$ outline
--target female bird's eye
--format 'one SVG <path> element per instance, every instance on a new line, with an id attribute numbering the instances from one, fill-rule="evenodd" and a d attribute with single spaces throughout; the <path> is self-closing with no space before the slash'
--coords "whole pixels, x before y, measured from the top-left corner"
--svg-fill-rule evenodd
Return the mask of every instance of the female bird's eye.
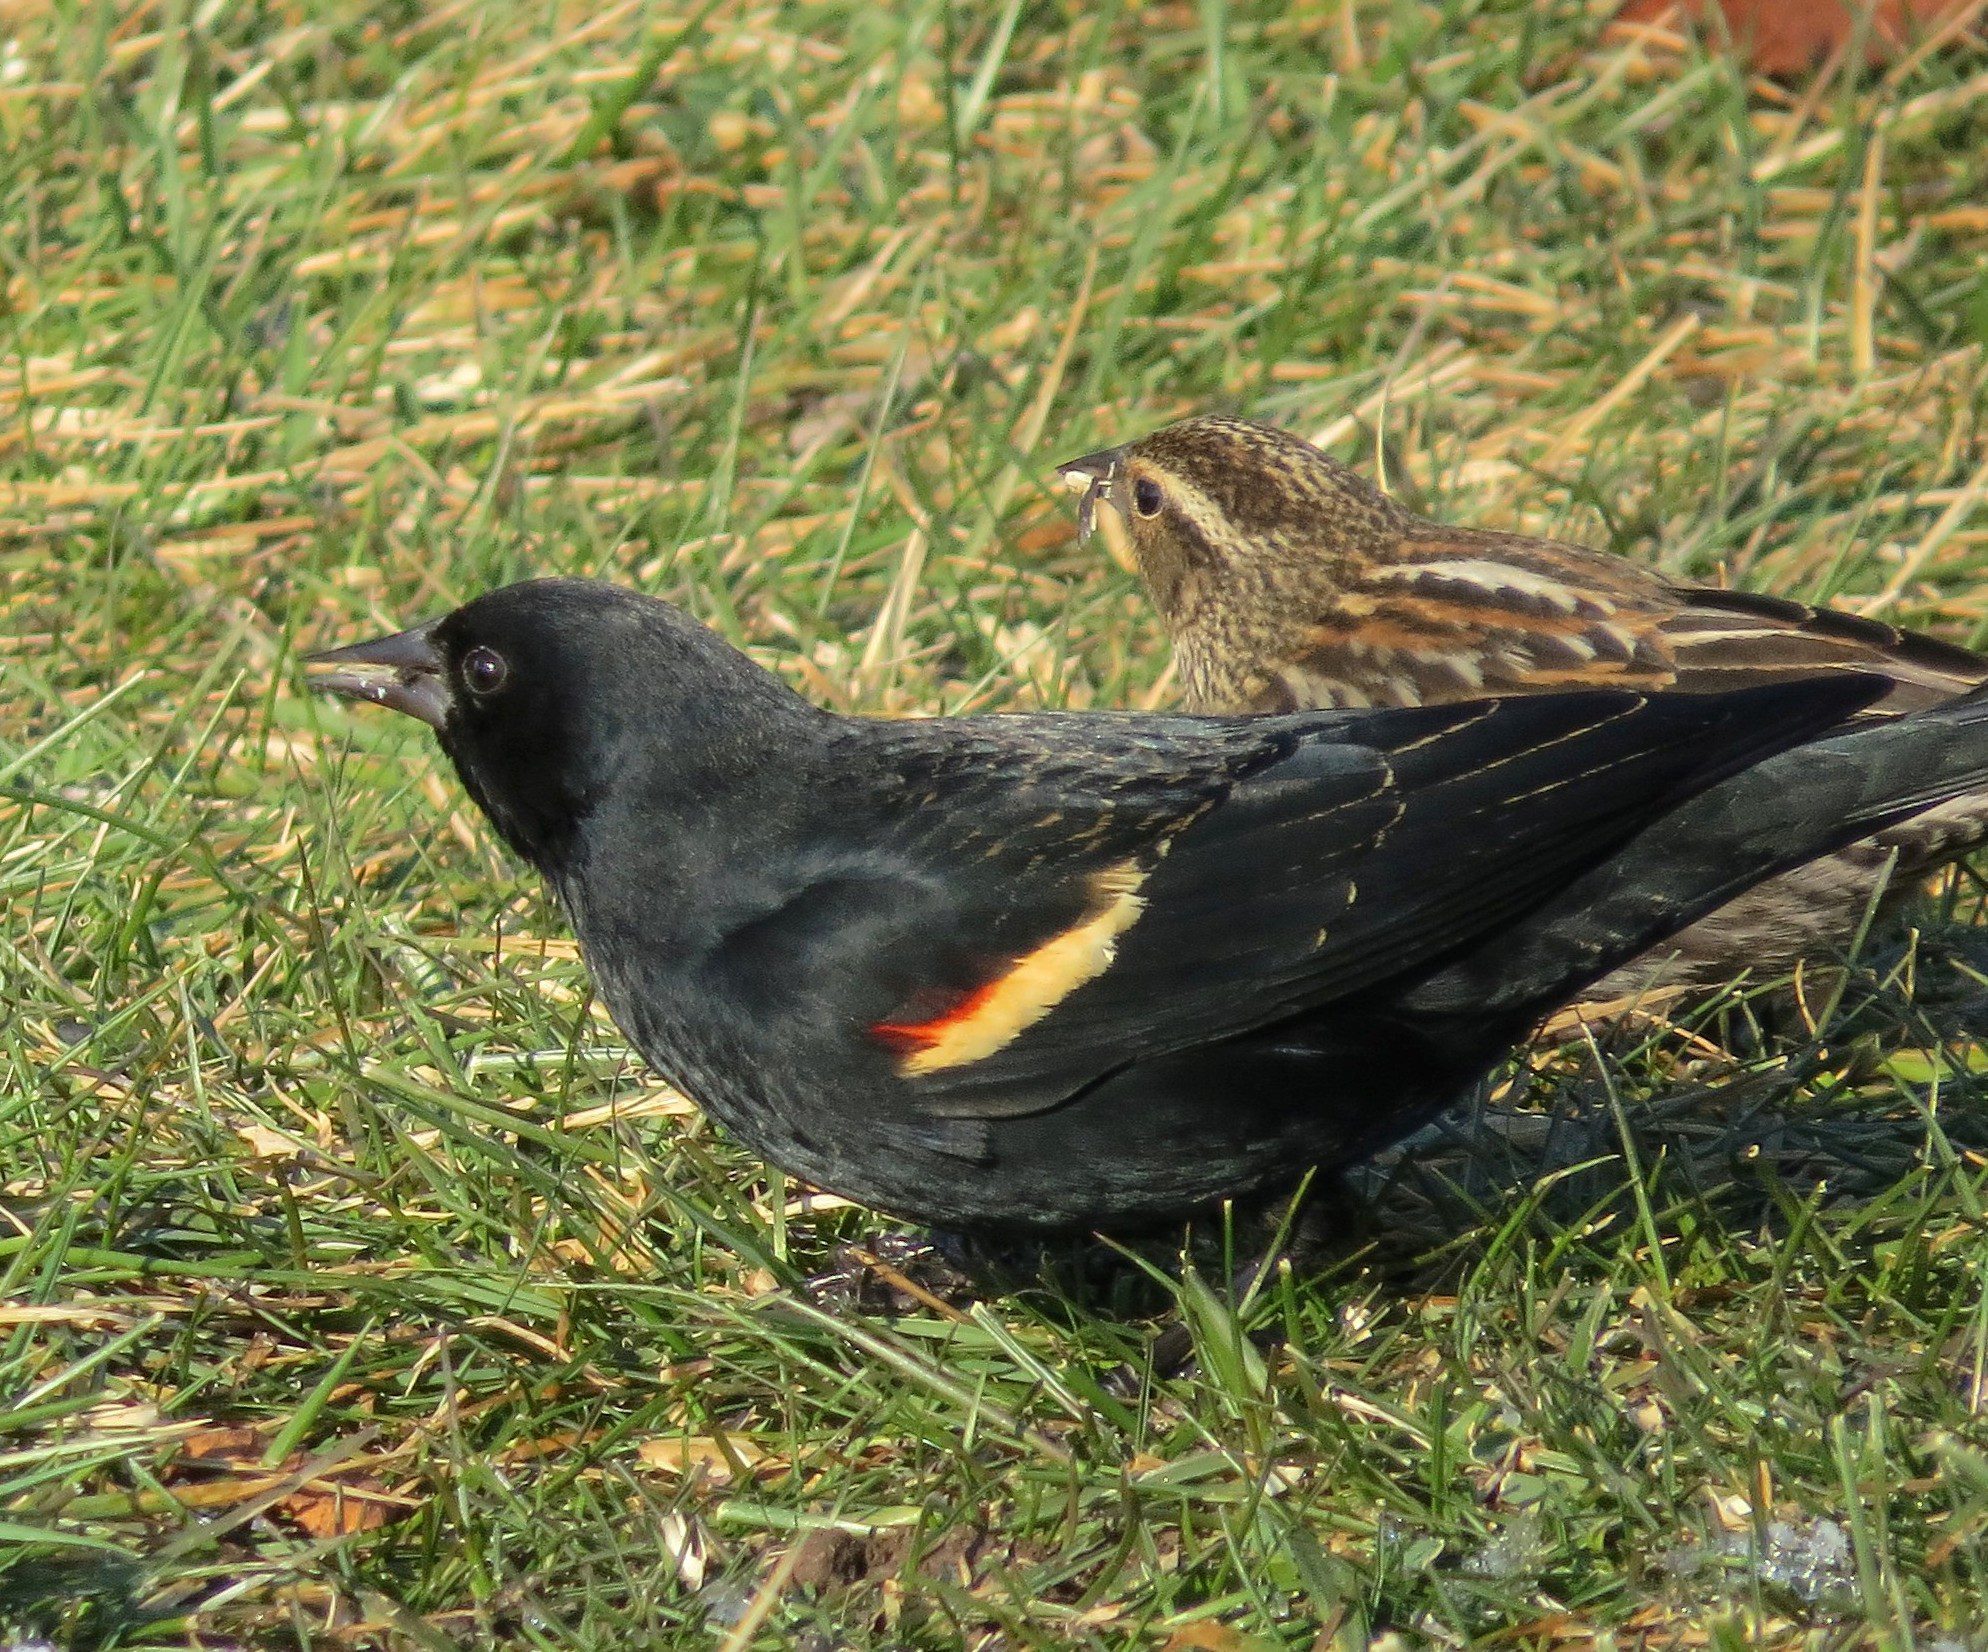
<path id="1" fill-rule="evenodd" d="M 1158 515 L 1163 505 L 1163 493 L 1158 483 L 1148 478 L 1140 478 L 1135 481 L 1132 492 L 1132 499 L 1135 512 L 1141 517 L 1149 518 Z"/>
<path id="2" fill-rule="evenodd" d="M 464 682 L 473 693 L 480 695 L 491 695 L 503 686 L 508 676 L 509 667 L 503 656 L 487 646 L 477 646 L 468 651 L 463 658 L 461 670 Z"/>

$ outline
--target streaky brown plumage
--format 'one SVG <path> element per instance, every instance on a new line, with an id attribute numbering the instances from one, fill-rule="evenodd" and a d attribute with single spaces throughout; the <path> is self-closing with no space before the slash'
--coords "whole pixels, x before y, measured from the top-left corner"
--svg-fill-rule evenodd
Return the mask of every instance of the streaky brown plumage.
<path id="1" fill-rule="evenodd" d="M 1988 657 L 1917 632 L 1784 598 L 1676 582 L 1620 556 L 1566 543 L 1439 523 L 1413 512 L 1296 435 L 1251 420 L 1203 416 L 1060 467 L 1084 493 L 1079 519 L 1146 581 L 1174 644 L 1185 707 L 1201 712 L 1285 712 L 1309 708 L 1437 705 L 1489 695 L 1603 687 L 1704 693 L 1846 671 L 1881 673 L 1894 686 L 1866 716 L 1893 716 L 1941 703 L 1988 681 Z M 1902 894 L 1934 869 L 1988 839 L 1988 798 L 1968 796 L 1754 890 L 1601 984 L 1601 995 L 1634 996 L 1657 984 L 1703 984 L 1840 950 L 1853 939 L 1882 883 Z"/>

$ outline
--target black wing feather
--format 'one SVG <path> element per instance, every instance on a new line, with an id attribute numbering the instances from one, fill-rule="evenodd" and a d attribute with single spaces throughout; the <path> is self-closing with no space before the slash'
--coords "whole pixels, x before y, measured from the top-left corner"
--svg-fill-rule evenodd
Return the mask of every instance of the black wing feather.
<path id="1" fill-rule="evenodd" d="M 1715 696 L 1639 696 L 1617 693 L 1541 696 L 1427 709 L 1258 720 L 1263 735 L 1288 744 L 1185 821 L 1148 822 L 1146 909 L 1120 939 L 1112 965 L 1003 1048 L 981 1059 L 907 1080 L 920 1105 L 940 1113 L 1012 1114 L 1055 1103 L 1125 1064 L 1255 1028 L 1431 965 L 1531 910 L 1675 805 L 1737 770 L 1848 717 L 1883 689 L 1876 679 L 1837 678 Z M 1016 878 L 1009 900 L 1031 902 L 1046 868 L 1037 859 L 1032 876 Z M 984 916 L 960 912 L 961 931 L 971 935 Z"/>

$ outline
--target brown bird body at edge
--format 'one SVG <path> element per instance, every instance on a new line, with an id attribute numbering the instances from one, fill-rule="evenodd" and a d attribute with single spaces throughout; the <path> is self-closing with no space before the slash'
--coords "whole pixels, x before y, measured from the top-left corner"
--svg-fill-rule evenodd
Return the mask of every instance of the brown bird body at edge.
<path id="1" fill-rule="evenodd" d="M 1299 437 L 1249 420 L 1203 416 L 1059 467 L 1082 494 L 1080 527 L 1103 537 L 1115 558 L 1144 578 L 1172 640 L 1185 708 L 1199 712 L 1284 712 L 1311 708 L 1428 705 L 1502 694 L 1604 687 L 1711 692 L 1847 670 L 1882 674 L 1896 685 L 1866 716 L 1892 716 L 1932 706 L 1988 682 L 1988 656 L 1883 623 L 1775 597 L 1672 581 L 1621 556 L 1524 535 L 1451 526 L 1417 515 Z M 1988 839 L 1988 797 L 1970 795 L 1751 890 L 1596 987 L 1597 998 L 1638 997 L 1659 986 L 1705 985 L 1843 953 L 1877 901 L 1908 893 L 1934 869 Z"/>

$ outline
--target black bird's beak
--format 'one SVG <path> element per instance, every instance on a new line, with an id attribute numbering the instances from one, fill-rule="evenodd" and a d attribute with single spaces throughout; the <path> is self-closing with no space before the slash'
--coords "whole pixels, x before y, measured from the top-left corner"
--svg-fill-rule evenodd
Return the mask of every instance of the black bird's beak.
<path id="1" fill-rule="evenodd" d="M 366 642 L 307 655 L 305 665 L 312 668 L 311 686 L 345 697 L 370 702 L 410 715 L 440 731 L 453 702 L 444 677 L 445 662 L 431 635 L 439 621 Z"/>
<path id="2" fill-rule="evenodd" d="M 1137 563 L 1130 550 L 1123 519 L 1113 497 L 1113 488 L 1125 450 L 1121 447 L 1098 451 L 1056 466 L 1067 487 L 1081 494 L 1078 510 L 1079 541 L 1087 544 L 1094 530 L 1100 530 L 1112 558 L 1128 572 L 1137 572 Z"/>

